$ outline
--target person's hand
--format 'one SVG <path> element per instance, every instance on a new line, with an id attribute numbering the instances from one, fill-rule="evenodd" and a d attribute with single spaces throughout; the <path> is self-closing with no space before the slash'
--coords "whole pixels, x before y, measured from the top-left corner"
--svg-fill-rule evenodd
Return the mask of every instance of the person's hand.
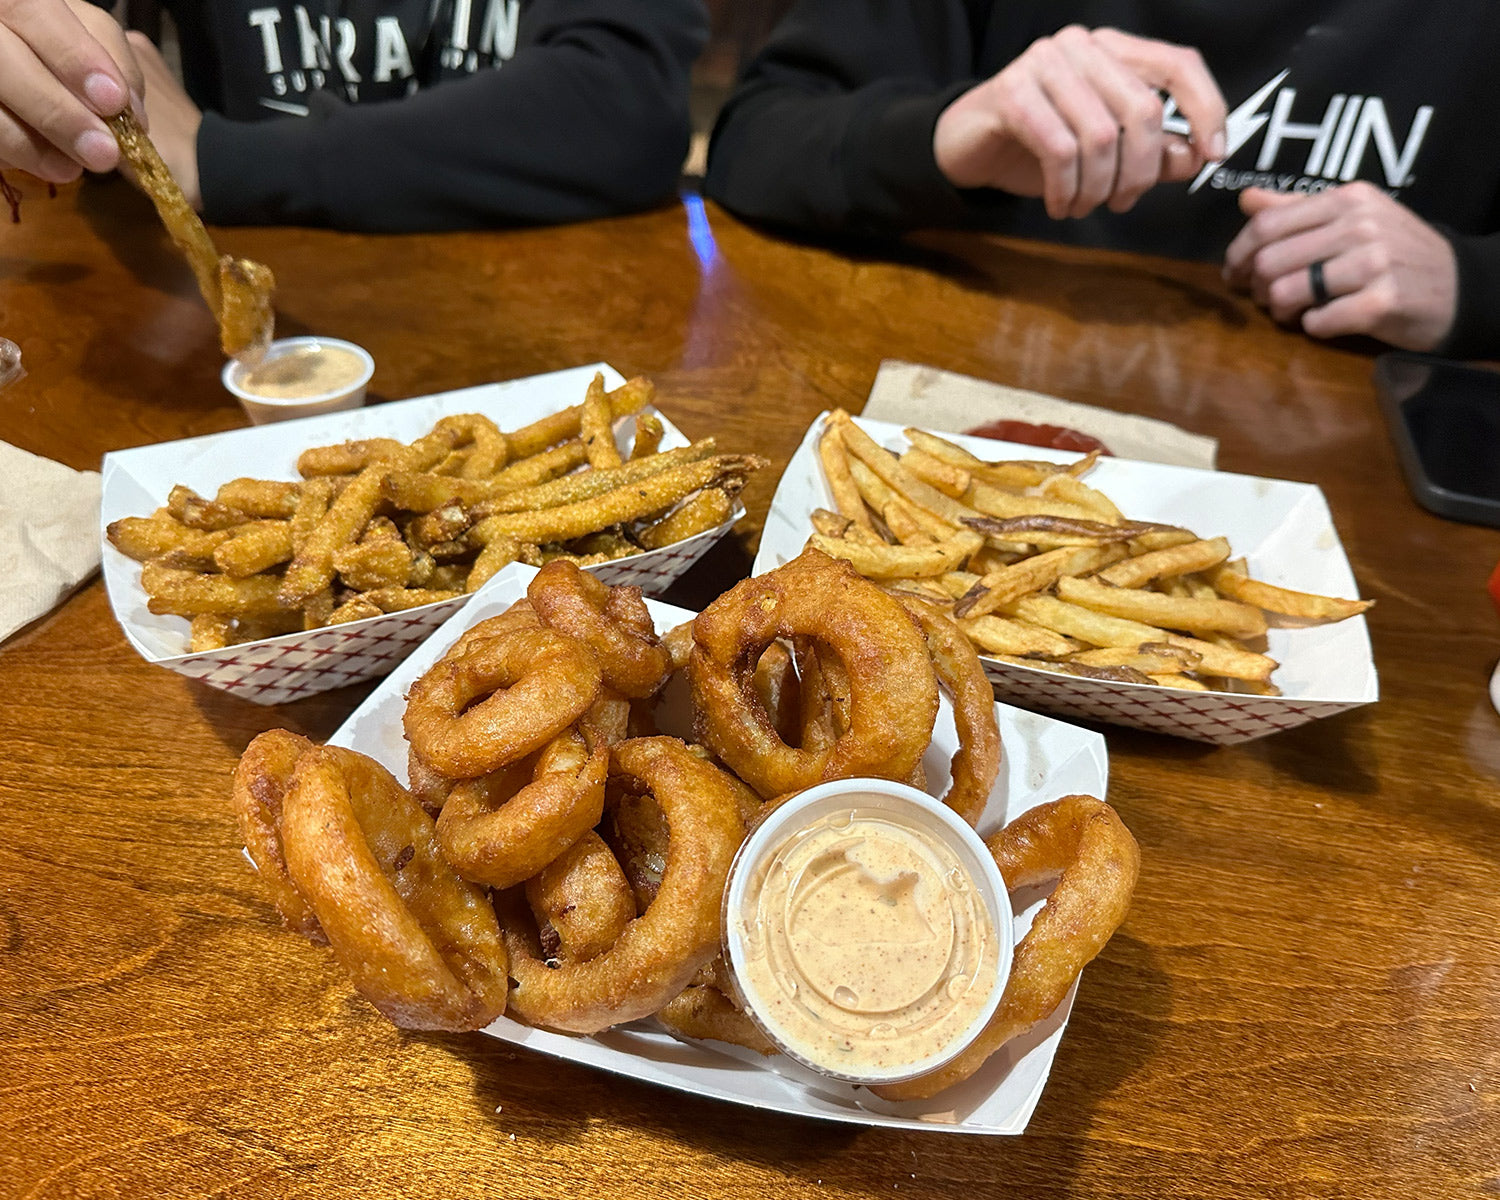
<path id="1" fill-rule="evenodd" d="M 202 207 L 196 147 L 202 112 L 184 90 L 155 46 L 144 35 L 133 31 L 127 35 L 130 47 L 143 73 L 146 84 L 146 108 L 150 118 L 151 138 L 164 162 L 195 209 Z"/>
<path id="2" fill-rule="evenodd" d="M 1156 183 L 1184 179 L 1225 154 L 1226 105 L 1197 50 L 1102 29 L 1071 26 L 1036 42 L 993 77 L 960 96 L 938 117 L 933 146 L 939 170 L 958 188 L 989 187 L 1028 197 L 1041 196 L 1051 218 L 1082 217 L 1102 204 L 1123 213 Z M 1162 131 L 1163 107 L 1158 88 L 1170 94 L 1190 125 L 1191 141 Z"/>
<path id="3" fill-rule="evenodd" d="M 72 182 L 84 170 L 109 171 L 119 163 L 118 145 L 101 118 L 113 117 L 131 105 L 140 113 L 146 84 L 121 29 L 105 11 L 83 0 L 0 0 L 0 169 L 14 167 L 54 183 Z"/>
<path id="4" fill-rule="evenodd" d="M 1229 283 L 1248 290 L 1279 322 L 1299 320 L 1305 333 L 1322 338 L 1354 334 L 1370 335 L 1400 348 L 1423 351 L 1437 348 L 1452 328 L 1457 302 L 1457 266 L 1448 240 L 1404 206 L 1370 183 L 1356 182 L 1308 196 L 1247 189 L 1240 194 L 1240 207 L 1250 219 L 1227 249 L 1224 272 Z M 1313 265 L 1319 263 L 1328 300 L 1319 304 L 1313 290 Z"/>

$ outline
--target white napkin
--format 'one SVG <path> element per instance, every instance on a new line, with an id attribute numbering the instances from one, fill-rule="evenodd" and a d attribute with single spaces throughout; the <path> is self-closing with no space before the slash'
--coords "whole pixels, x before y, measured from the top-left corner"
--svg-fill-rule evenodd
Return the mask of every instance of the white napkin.
<path id="1" fill-rule="evenodd" d="M 1117 457 L 1214 469 L 1218 440 L 1192 433 L 1160 420 L 1114 412 L 930 367 L 892 360 L 883 361 L 862 415 L 868 418 L 958 434 L 995 419 L 1012 419 L 1073 429 L 1097 437 Z"/>
<path id="2" fill-rule="evenodd" d="M 99 533 L 101 478 L 98 472 L 80 472 L 0 442 L 0 641 L 52 609 L 98 568 L 101 556 Z"/>

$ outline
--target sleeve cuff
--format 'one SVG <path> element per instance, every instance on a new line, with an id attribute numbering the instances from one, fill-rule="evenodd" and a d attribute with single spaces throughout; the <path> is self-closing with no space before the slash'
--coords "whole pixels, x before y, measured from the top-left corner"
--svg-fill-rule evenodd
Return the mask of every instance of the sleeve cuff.
<path id="1" fill-rule="evenodd" d="M 1445 357 L 1464 359 L 1500 359 L 1500 235 L 1482 236 L 1458 235 L 1443 229 L 1454 251 L 1457 274 L 1457 300 L 1453 326 L 1437 352 Z"/>

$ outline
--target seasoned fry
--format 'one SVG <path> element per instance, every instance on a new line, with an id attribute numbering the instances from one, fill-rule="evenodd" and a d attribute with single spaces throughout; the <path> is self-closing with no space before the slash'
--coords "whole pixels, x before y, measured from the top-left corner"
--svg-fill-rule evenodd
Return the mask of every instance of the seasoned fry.
<path id="1" fill-rule="evenodd" d="M 106 531 L 111 544 L 129 557 L 144 562 L 177 551 L 198 558 L 211 559 L 214 549 L 230 536 L 227 530 L 208 532 L 186 526 L 163 511 L 155 516 L 124 518 L 111 523 Z"/>
<path id="2" fill-rule="evenodd" d="M 198 652 L 222 649 L 233 643 L 235 625 L 233 619 L 221 614 L 205 614 L 197 614 L 191 618 L 190 635 L 190 651 Z"/>
<path id="3" fill-rule="evenodd" d="M 230 529 L 243 524 L 250 519 L 246 513 L 216 501 L 205 499 L 186 486 L 176 485 L 170 490 L 167 507 L 168 513 L 179 522 L 192 528 L 207 531 L 218 531 Z"/>
<path id="4" fill-rule="evenodd" d="M 566 440 L 578 438 L 581 426 L 582 404 L 546 416 L 508 435 L 512 458 L 519 459 L 531 457 Z M 634 414 L 651 403 L 655 395 L 654 384 L 638 376 L 606 395 L 610 404 L 611 420 Z"/>
<path id="5" fill-rule="evenodd" d="M 605 469 L 591 469 L 538 485 L 506 491 L 470 505 L 470 513 L 476 520 L 499 514 L 542 510 L 585 501 L 614 489 L 637 483 L 675 467 L 704 460 L 714 454 L 716 447 L 714 439 L 708 438 L 690 445 Z"/>
<path id="6" fill-rule="evenodd" d="M 630 457 L 633 460 L 648 458 L 658 453 L 665 431 L 660 417 L 653 413 L 641 413 L 635 417 L 634 435 Z"/>
<path id="7" fill-rule="evenodd" d="M 219 488 L 215 498 L 217 502 L 252 517 L 270 519 L 286 519 L 292 517 L 299 503 L 300 487 L 297 483 L 240 478 L 227 482 Z"/>
<path id="8" fill-rule="evenodd" d="M 272 617 L 283 612 L 276 598 L 279 580 L 273 576 L 259 576 L 237 580 L 222 575 L 204 574 L 167 567 L 148 561 L 142 568 L 142 585 L 149 597 L 148 608 L 152 613 L 193 617 L 204 613 L 237 618 Z"/>
<path id="9" fill-rule="evenodd" d="M 448 434 L 455 438 L 455 445 L 469 450 L 458 465 L 458 474 L 465 479 L 486 479 L 493 475 L 508 459 L 508 445 L 503 434 L 491 419 L 481 414 L 461 414 L 448 416 L 438 420 L 433 432 Z"/>
<path id="10" fill-rule="evenodd" d="M 636 520 L 671 507 L 695 489 L 715 485 L 728 478 L 742 478 L 769 463 L 756 456 L 720 455 L 675 467 L 634 484 L 616 488 L 592 499 L 535 512 L 508 513 L 487 517 L 476 526 L 480 541 L 487 541 L 497 533 L 535 544 L 568 541 L 607 525 Z"/>
<path id="11" fill-rule="evenodd" d="M 580 417 L 580 434 L 590 466 L 598 469 L 619 466 L 622 460 L 614 439 L 611 407 L 604 391 L 602 374 L 596 373 L 588 388 Z"/>
<path id="12" fill-rule="evenodd" d="M 401 442 L 388 438 L 372 438 L 319 447 L 314 447 L 302 452 L 297 461 L 297 470 L 305 477 L 355 474 L 378 461 L 389 461 L 404 448 Z"/>
<path id="13" fill-rule="evenodd" d="M 380 501 L 387 470 L 378 463 L 364 469 L 330 506 L 327 512 L 306 537 L 282 580 L 279 591 L 282 607 L 288 609 L 299 608 L 316 594 L 329 586 L 335 572 L 333 558 L 336 551 L 352 542 L 366 526 Z"/>
<path id="14" fill-rule="evenodd" d="M 735 500 L 731 491 L 723 486 L 706 487 L 655 523 L 644 528 L 638 534 L 639 545 L 649 550 L 676 543 L 717 527 L 729 519 L 734 510 Z"/>
<path id="15" fill-rule="evenodd" d="M 255 575 L 290 559 L 293 553 L 291 525 L 289 521 L 264 520 L 249 522 L 231 531 L 231 536 L 213 551 L 213 560 L 220 571 L 232 577 L 241 578 Z"/>

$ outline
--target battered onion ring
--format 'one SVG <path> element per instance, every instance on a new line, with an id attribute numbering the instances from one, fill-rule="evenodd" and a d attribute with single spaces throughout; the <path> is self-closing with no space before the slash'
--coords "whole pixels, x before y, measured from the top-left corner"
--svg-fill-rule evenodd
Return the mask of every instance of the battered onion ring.
<path id="1" fill-rule="evenodd" d="M 776 1047 L 754 1022 L 730 998 L 722 956 L 704 968 L 690 985 L 656 1014 L 656 1019 L 671 1032 L 680 1037 L 702 1040 L 713 1040 L 744 1047 L 766 1056 L 777 1054 Z"/>
<path id="2" fill-rule="evenodd" d="M 925 641 L 913 619 L 896 600 L 843 564 L 811 548 L 785 566 L 742 582 L 709 605 L 695 621 L 690 671 L 700 740 L 766 799 L 799 790 L 826 780 L 863 776 L 905 779 L 911 774 L 928 746 L 938 707 L 938 686 Z M 754 693 L 752 676 L 762 654 L 773 640 L 800 636 L 816 638 L 839 657 L 849 677 L 849 728 L 828 747 L 811 749 L 789 747 L 776 733 Z"/>
<path id="3" fill-rule="evenodd" d="M 510 887 L 529 879 L 560 856 L 598 823 L 603 810 L 608 751 L 603 747 L 590 754 L 580 733 L 570 729 L 557 736 L 537 758 L 534 774 L 528 779 L 525 763 L 455 785 L 437 821 L 437 838 L 449 862 L 465 879 L 496 888 Z"/>
<path id="4" fill-rule="evenodd" d="M 899 599 L 922 627 L 941 688 L 950 694 L 959 744 L 951 764 L 952 783 L 942 800 L 970 825 L 976 827 L 983 814 L 1001 764 L 1001 745 L 992 689 L 974 648 L 959 626 L 934 606 L 913 597 L 904 596 Z"/>
<path id="5" fill-rule="evenodd" d="M 445 804 L 454 782 L 436 771 L 419 756 L 414 749 L 409 747 L 408 756 L 408 786 L 414 797 L 429 815 L 436 816 Z"/>
<path id="6" fill-rule="evenodd" d="M 637 914 L 636 899 L 618 861 L 602 838 L 590 831 L 538 874 L 525 881 L 525 895 L 539 926 L 543 951 L 549 963 L 587 962 L 610 948 Z"/>
<path id="7" fill-rule="evenodd" d="M 671 655 L 660 643 L 638 587 L 609 587 L 571 561 L 556 559 L 541 568 L 528 586 L 528 597 L 542 623 L 585 644 L 596 655 L 605 685 L 628 698 L 639 699 L 655 694 L 671 671 Z"/>
<path id="8" fill-rule="evenodd" d="M 311 747 L 298 761 L 282 812 L 281 829 L 290 877 L 316 914 L 335 955 L 349 972 L 357 989 L 383 1014 L 400 1027 L 462 1031 L 482 1028 L 504 1012 L 508 979 L 506 953 L 493 912 L 482 890 L 460 879 L 440 854 L 432 821 L 390 773 L 374 761 L 347 749 Z"/>
<path id="9" fill-rule="evenodd" d="M 410 688 L 403 726 L 410 745 L 427 764 L 450 779 L 471 779 L 494 772 L 548 743 L 577 720 L 594 703 L 600 688 L 600 670 L 582 643 L 549 630 L 519 628 L 472 641 L 464 651 L 439 661 Z"/>
<path id="10" fill-rule="evenodd" d="M 768 716 L 779 737 L 790 746 L 800 738 L 800 708 L 801 702 L 798 678 L 791 654 L 781 642 L 773 642 L 762 656 L 752 676 L 752 683 L 759 703 Z"/>
<path id="11" fill-rule="evenodd" d="M 660 887 L 653 903 L 625 929 L 613 946 L 588 962 L 564 964 L 552 969 L 534 955 L 531 936 L 508 909 L 501 924 L 511 953 L 512 1014 L 531 1024 L 568 1032 L 591 1033 L 656 1012 L 691 981 L 696 971 L 720 951 L 720 909 L 727 872 L 744 833 L 737 797 L 718 768 L 690 753 L 683 743 L 671 738 L 626 740 L 613 750 L 611 772 L 643 781 L 655 795 L 669 827 L 669 847 Z"/>
<path id="12" fill-rule="evenodd" d="M 289 878 L 279 827 L 286 793 L 290 788 L 296 763 L 313 745 L 308 739 L 282 728 L 261 733 L 248 745 L 233 773 L 231 804 L 237 816 L 243 842 L 256 867 L 260 880 L 287 927 L 315 942 L 327 943 L 315 915 Z"/>
<path id="13" fill-rule="evenodd" d="M 997 1049 L 1050 1015 L 1057 1008 L 1085 965 L 1099 953 L 1126 916 L 1138 873 L 1140 852 L 1134 839 L 1109 804 L 1089 796 L 1073 795 L 1029 810 L 986 842 L 1010 889 L 1035 887 L 1057 877 L 1057 886 L 1015 951 L 1011 972 L 999 1009 L 979 1038 L 955 1060 L 938 1071 L 915 1080 L 873 1088 L 878 1095 L 890 1100 L 925 1099 L 972 1076 Z"/>

